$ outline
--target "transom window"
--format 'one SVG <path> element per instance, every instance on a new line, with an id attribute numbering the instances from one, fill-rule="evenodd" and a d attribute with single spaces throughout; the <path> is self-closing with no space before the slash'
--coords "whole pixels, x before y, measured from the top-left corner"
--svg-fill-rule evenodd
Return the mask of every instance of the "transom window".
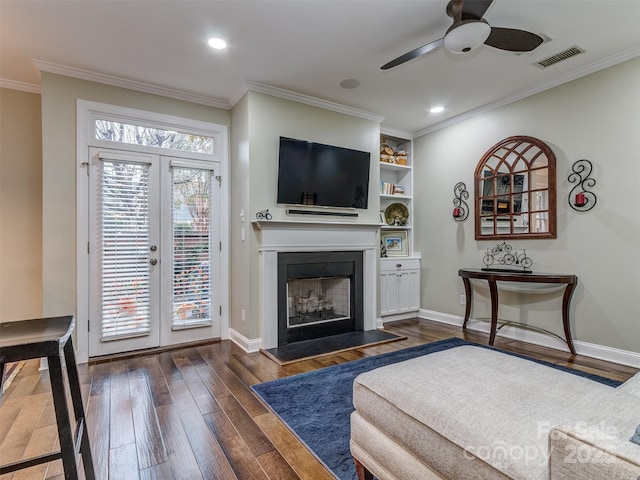
<path id="1" fill-rule="evenodd" d="M 103 118 L 95 118 L 95 139 L 112 142 L 155 147 L 165 149 L 208 154 L 215 154 L 215 139 L 212 137 L 183 133 L 177 131 L 142 125 L 135 125 Z"/>

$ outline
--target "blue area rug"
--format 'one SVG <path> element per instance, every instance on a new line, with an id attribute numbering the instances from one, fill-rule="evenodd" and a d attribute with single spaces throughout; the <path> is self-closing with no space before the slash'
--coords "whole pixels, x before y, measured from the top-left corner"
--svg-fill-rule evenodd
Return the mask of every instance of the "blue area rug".
<path id="1" fill-rule="evenodd" d="M 455 338 L 451 338 L 432 343 L 387 353 L 276 380 L 256 385 L 251 387 L 330 471 L 340 480 L 356 480 L 354 463 L 349 450 L 350 426 L 350 414 L 354 409 L 352 405 L 352 387 L 354 378 L 361 373 L 390 364 L 463 345 L 474 345 L 490 349 L 494 348 Z M 532 361 L 591 379 L 613 387 L 618 386 L 620 382 L 515 354 L 512 354 Z"/>

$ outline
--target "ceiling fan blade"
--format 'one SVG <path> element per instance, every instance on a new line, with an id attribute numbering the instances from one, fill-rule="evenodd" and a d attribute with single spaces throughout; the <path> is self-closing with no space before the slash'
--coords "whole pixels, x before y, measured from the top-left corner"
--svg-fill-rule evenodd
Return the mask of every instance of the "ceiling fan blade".
<path id="1" fill-rule="evenodd" d="M 524 52 L 531 51 L 538 47 L 544 40 L 538 35 L 527 31 L 515 29 L 496 27 L 492 27 L 490 35 L 484 43 L 495 48 L 509 51 L 520 52 Z"/>
<path id="2" fill-rule="evenodd" d="M 471 19 L 476 19 L 478 20 L 482 18 L 491 4 L 492 4 L 493 0 L 464 0 L 462 11 L 462 20 Z"/>
<path id="3" fill-rule="evenodd" d="M 428 44 L 422 46 L 399 57 L 389 62 L 381 67 L 382 70 L 386 70 L 395 67 L 415 58 L 423 55 L 439 47 L 443 44 L 443 38 L 435 41 Z"/>

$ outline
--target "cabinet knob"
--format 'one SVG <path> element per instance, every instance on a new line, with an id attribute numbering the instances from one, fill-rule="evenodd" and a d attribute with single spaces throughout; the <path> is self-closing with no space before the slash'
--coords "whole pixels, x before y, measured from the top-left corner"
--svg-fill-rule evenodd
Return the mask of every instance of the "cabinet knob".
<path id="1" fill-rule="evenodd" d="M 402 264 L 398 263 L 399 264 L 396 264 L 397 269 L 398 268 L 402 267 Z"/>

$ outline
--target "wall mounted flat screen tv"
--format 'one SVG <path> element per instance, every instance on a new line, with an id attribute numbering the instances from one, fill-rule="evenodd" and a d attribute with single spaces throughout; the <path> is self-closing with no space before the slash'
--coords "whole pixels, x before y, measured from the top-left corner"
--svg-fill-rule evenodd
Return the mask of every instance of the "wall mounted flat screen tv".
<path id="1" fill-rule="evenodd" d="M 366 209 L 368 204 L 368 191 L 370 167 L 370 152 L 361 151 L 284 137 L 280 137 L 277 196 L 277 204 L 310 205 Z"/>

